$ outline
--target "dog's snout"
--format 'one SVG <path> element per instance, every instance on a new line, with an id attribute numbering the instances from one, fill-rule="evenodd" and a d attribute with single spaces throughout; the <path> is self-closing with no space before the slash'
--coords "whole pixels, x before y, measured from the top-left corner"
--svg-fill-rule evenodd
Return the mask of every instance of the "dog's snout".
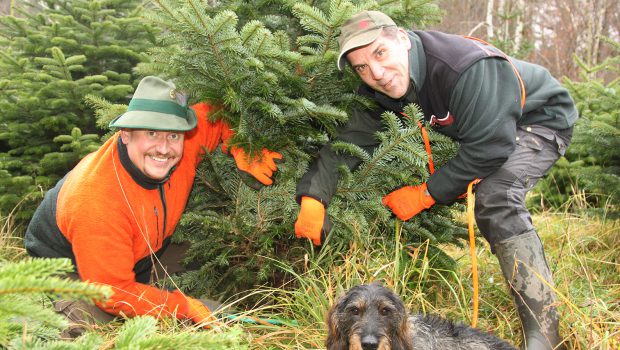
<path id="1" fill-rule="evenodd" d="M 362 349 L 365 350 L 378 350 L 379 340 L 376 336 L 372 335 L 365 335 L 361 340 Z"/>

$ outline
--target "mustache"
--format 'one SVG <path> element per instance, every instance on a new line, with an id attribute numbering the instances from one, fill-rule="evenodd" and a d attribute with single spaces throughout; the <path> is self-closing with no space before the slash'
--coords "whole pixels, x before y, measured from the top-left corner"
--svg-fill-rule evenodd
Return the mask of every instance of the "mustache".
<path id="1" fill-rule="evenodd" d="M 178 154 L 175 152 L 170 152 L 163 154 L 158 152 L 154 152 L 152 153 L 147 153 L 147 156 L 159 158 L 173 159 L 178 158 Z"/>

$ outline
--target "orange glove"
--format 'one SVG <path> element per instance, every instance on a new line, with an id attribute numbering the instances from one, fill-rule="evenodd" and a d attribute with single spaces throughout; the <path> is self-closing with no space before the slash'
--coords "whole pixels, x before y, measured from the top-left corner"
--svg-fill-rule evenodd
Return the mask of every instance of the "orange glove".
<path id="1" fill-rule="evenodd" d="M 205 328 L 210 328 L 214 325 L 217 325 L 216 318 L 212 314 L 210 310 L 201 302 L 199 300 L 187 297 L 187 318 L 191 319 L 195 323 L 204 327 Z"/>
<path id="2" fill-rule="evenodd" d="M 241 148 L 235 147 L 234 146 L 229 150 L 235 160 L 238 169 L 243 172 L 250 174 L 257 180 L 264 185 L 271 185 L 273 182 L 272 178 L 273 172 L 277 170 L 275 160 L 281 160 L 282 156 L 280 153 L 267 150 L 268 149 L 262 149 L 262 156 L 260 157 L 249 158 L 246 152 Z"/>
<path id="3" fill-rule="evenodd" d="M 266 149 L 262 149 L 262 156 L 250 159 L 243 149 L 234 146 L 229 150 L 235 160 L 236 164 L 242 175 L 248 174 L 264 185 L 271 185 L 273 182 L 271 177 L 277 169 L 275 160 L 283 159 L 280 153 L 270 151 Z M 228 141 L 235 134 L 227 122 L 222 119 L 212 122 L 208 120 L 208 115 L 221 109 L 223 107 L 209 105 L 203 102 L 191 106 L 196 113 L 197 118 L 202 118 L 207 120 L 207 126 L 204 144 L 205 148 L 210 152 L 214 151 L 219 143 L 222 142 L 222 151 L 228 154 Z M 255 180 L 251 180 L 244 176 L 244 182 L 255 189 L 260 189 L 261 185 L 257 184 Z"/>
<path id="4" fill-rule="evenodd" d="M 429 193 L 427 189 L 427 184 L 423 183 L 422 185 L 414 186 L 406 186 L 392 192 L 387 195 L 382 199 L 382 203 L 390 208 L 399 219 L 406 221 L 410 219 L 425 209 L 429 208 L 436 203 L 435 201 Z"/>
<path id="5" fill-rule="evenodd" d="M 264 149 L 263 148 L 261 156 L 250 158 L 245 151 L 241 148 L 234 146 L 230 148 L 230 153 L 235 160 L 236 164 L 242 175 L 246 174 L 250 175 L 264 185 L 271 185 L 273 182 L 271 178 L 273 172 L 277 170 L 276 160 L 282 160 L 282 154 Z M 222 152 L 228 152 L 228 141 L 234 134 L 233 130 L 227 125 L 222 130 L 221 138 L 223 142 L 222 147 Z M 255 189 L 260 189 L 260 185 L 252 183 L 254 182 L 243 180 L 249 186 Z"/>
<path id="6" fill-rule="evenodd" d="M 305 237 L 311 239 L 316 246 L 321 245 L 321 236 L 325 220 L 325 208 L 322 203 L 312 197 L 302 196 L 300 212 L 297 220 L 295 224 L 295 229 L 296 237 L 299 238 Z"/>

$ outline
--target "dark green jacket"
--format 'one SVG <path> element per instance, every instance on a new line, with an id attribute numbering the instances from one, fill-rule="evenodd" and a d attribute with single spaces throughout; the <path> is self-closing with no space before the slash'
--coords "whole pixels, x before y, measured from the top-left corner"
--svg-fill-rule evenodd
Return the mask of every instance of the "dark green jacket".
<path id="1" fill-rule="evenodd" d="M 406 104 L 423 102 L 430 96 L 442 96 L 442 104 L 447 107 L 451 117 L 437 114 L 433 121 L 435 130 L 453 138 L 460 143 L 458 154 L 431 175 L 427 183 L 429 191 L 438 204 L 449 204 L 466 191 L 467 184 L 474 179 L 488 176 L 500 167 L 515 149 L 517 127 L 539 125 L 558 130 L 569 129 L 578 117 L 573 101 L 568 92 L 544 67 L 511 58 L 524 82 L 527 97 L 523 109 L 520 104 L 520 90 L 515 72 L 509 62 L 501 57 L 491 56 L 481 59 L 470 59 L 471 65 L 462 66 L 454 85 L 446 91 L 442 86 L 442 74 L 448 77 L 454 74 L 454 65 L 459 65 L 459 48 L 463 45 L 469 45 L 469 39 L 437 32 L 408 32 L 412 45 L 409 55 L 409 67 L 412 84 L 407 94 L 400 100 L 392 99 L 363 85 L 358 92 L 373 98 L 377 103 L 377 108 L 371 110 L 354 106 L 349 122 L 340 130 L 337 140 L 353 143 L 371 152 L 379 145 L 375 135 L 377 131 L 385 129 L 380 116 L 386 109 L 399 113 Z M 329 144 L 321 149 L 319 155 L 297 186 L 297 200 L 302 196 L 310 196 L 328 206 L 336 189 L 338 180 L 338 165 L 343 163 L 354 169 L 361 161 L 351 156 L 336 155 Z M 436 106 L 424 106 L 425 118 L 430 123 L 434 110 L 442 110 Z M 438 70 L 430 67 L 444 67 Z M 435 121 L 445 119 L 445 123 Z"/>

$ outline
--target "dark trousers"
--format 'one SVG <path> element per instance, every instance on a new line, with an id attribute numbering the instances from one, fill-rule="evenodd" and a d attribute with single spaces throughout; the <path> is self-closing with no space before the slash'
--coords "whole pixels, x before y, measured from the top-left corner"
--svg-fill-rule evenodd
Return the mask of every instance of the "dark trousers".
<path id="1" fill-rule="evenodd" d="M 517 132 L 517 143 L 514 151 L 503 165 L 495 172 L 480 182 L 476 189 L 475 216 L 480 231 L 493 248 L 497 243 L 514 236 L 535 230 L 532 221 L 530 213 L 525 205 L 525 196 L 534 186 L 549 170 L 556 161 L 564 154 L 572 136 L 572 128 L 561 130 L 555 130 L 540 126 L 520 127 Z"/>
<path id="2" fill-rule="evenodd" d="M 114 320 L 117 317 L 102 310 L 95 305 L 81 300 L 54 300 L 53 304 L 55 311 L 64 315 L 70 321 L 70 326 L 61 333 L 61 338 L 74 338 L 82 334 L 87 330 L 94 327 L 108 323 Z M 189 247 L 189 243 L 181 244 L 170 244 L 165 251 L 159 260 L 161 264 L 155 263 L 151 274 L 151 282 L 155 282 L 175 273 L 183 272 L 187 269 L 179 263 L 185 256 L 186 251 Z M 78 273 L 68 273 L 67 278 L 75 280 L 80 280 Z"/>

